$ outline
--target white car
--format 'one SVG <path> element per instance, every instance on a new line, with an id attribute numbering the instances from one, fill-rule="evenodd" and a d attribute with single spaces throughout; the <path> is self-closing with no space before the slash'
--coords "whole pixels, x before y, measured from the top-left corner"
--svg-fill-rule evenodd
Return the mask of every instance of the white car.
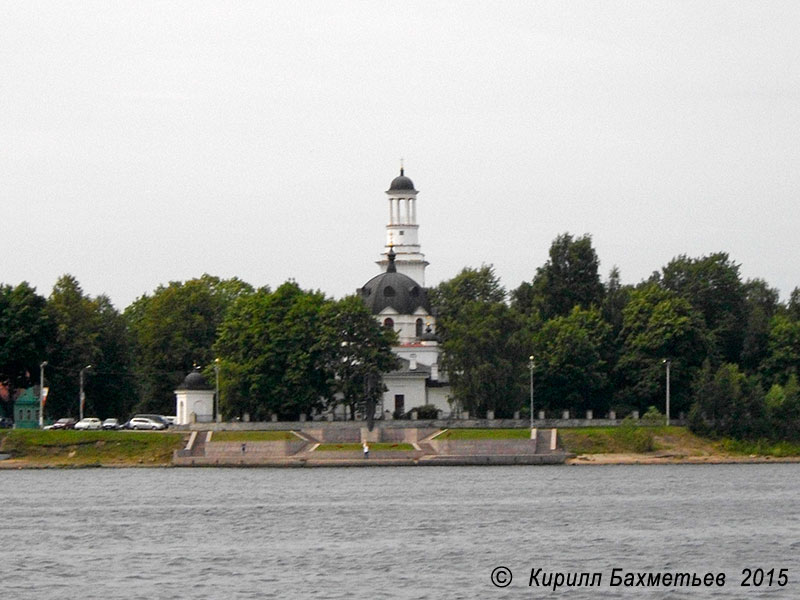
<path id="1" fill-rule="evenodd" d="M 96 418 L 84 418 L 77 422 L 74 427 L 77 430 L 102 430 L 102 423 L 100 419 Z"/>
<path id="2" fill-rule="evenodd" d="M 148 418 L 140 417 L 134 417 L 128 422 L 127 427 L 134 430 L 146 429 L 149 430 L 162 430 L 166 428 L 166 424 Z"/>

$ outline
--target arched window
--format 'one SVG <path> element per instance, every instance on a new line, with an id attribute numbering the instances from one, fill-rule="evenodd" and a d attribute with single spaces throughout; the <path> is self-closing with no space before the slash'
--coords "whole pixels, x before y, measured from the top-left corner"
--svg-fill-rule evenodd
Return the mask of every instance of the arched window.
<path id="1" fill-rule="evenodd" d="M 390 318 L 386 318 L 383 323 L 384 328 L 392 328 L 393 330 L 394 325 L 394 321 Z"/>
<path id="2" fill-rule="evenodd" d="M 385 297 L 393 297 L 397 294 L 392 286 L 386 286 L 383 291 Z"/>
<path id="3" fill-rule="evenodd" d="M 422 336 L 423 332 L 423 320 L 419 317 L 416 321 L 416 330 L 415 334 L 418 338 Z"/>

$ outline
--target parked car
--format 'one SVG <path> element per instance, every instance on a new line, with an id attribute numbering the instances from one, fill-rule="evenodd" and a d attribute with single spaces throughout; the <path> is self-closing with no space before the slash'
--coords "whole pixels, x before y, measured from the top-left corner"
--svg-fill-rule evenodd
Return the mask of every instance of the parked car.
<path id="1" fill-rule="evenodd" d="M 177 425 L 177 416 L 163 416 L 163 417 L 167 422 L 170 427 Z"/>
<path id="2" fill-rule="evenodd" d="M 44 427 L 45 430 L 73 429 L 75 427 L 76 421 L 74 418 L 61 418 L 54 423 L 50 425 Z"/>
<path id="3" fill-rule="evenodd" d="M 126 424 L 128 429 L 139 430 L 161 430 L 166 429 L 167 426 L 162 422 L 150 418 L 142 417 L 134 417 Z"/>
<path id="4" fill-rule="evenodd" d="M 166 428 L 170 426 L 170 422 L 162 415 L 152 414 L 135 414 L 133 418 L 143 418 L 152 420 L 163 424 Z"/>
<path id="5" fill-rule="evenodd" d="M 97 418 L 83 418 L 74 425 L 74 429 L 79 430 L 102 430 L 102 422 Z"/>
<path id="6" fill-rule="evenodd" d="M 0 429 L 5 428 L 12 428 L 13 426 L 13 420 L 9 417 L 0 417 Z"/>
<path id="7" fill-rule="evenodd" d="M 102 426 L 102 430 L 113 430 L 120 429 L 120 425 L 118 419 L 114 418 L 108 418 L 103 421 Z"/>

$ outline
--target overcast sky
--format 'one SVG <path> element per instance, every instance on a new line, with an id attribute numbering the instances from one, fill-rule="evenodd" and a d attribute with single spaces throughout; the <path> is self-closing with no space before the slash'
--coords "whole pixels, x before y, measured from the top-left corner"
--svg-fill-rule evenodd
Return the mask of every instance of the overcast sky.
<path id="1" fill-rule="evenodd" d="M 0 283 L 29 282 L 47 296 L 59 275 L 72 273 L 90 295 L 107 294 L 120 310 L 161 283 L 209 274 L 275 287 L 287 279 L 341 298 L 377 274 L 388 212 L 385 192 L 402 158 L 419 191 L 418 218 L 429 286 L 454 276 L 462 267 L 492 264 L 508 290 L 533 277 L 558 233 L 591 234 L 604 279 L 616 264 L 625 283 L 636 283 L 680 253 L 696 257 L 723 250 L 740 265 L 743 278 L 763 277 L 786 298 L 800 280 L 800 5 L 796 2 L 430 2 L 38 2 L 0 2 Z"/>

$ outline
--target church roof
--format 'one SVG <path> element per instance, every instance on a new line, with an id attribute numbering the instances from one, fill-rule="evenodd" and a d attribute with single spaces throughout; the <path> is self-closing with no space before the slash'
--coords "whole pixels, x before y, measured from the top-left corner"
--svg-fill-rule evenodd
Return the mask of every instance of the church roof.
<path id="1" fill-rule="evenodd" d="M 401 167 L 399 176 L 393 179 L 390 185 L 389 192 L 396 191 L 412 191 L 416 192 L 413 181 L 409 178 L 404 175 L 404 169 Z"/>
<path id="2" fill-rule="evenodd" d="M 407 315 L 414 314 L 418 308 L 423 308 L 429 315 L 431 311 L 426 290 L 411 278 L 406 275 L 396 271 L 394 250 L 390 249 L 388 256 L 389 264 L 386 271 L 370 279 L 358 292 L 367 307 L 373 315 L 380 314 L 385 308 L 393 308 L 398 314 Z"/>
<path id="3" fill-rule="evenodd" d="M 195 369 L 187 375 L 183 382 L 176 388 L 179 390 L 212 390 L 211 386 L 206 381 L 202 374 L 200 373 L 199 368 L 195 367 Z"/>

